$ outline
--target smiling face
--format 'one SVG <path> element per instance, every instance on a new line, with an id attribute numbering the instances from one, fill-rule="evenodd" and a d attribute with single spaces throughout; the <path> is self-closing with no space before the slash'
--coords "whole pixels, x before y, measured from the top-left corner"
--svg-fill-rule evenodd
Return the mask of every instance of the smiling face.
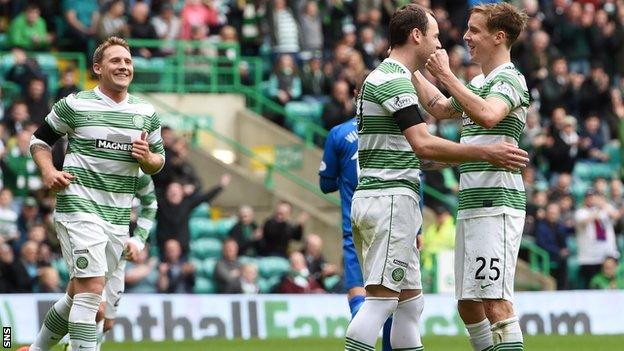
<path id="1" fill-rule="evenodd" d="M 93 70 L 100 78 L 100 86 L 109 90 L 120 92 L 127 91 L 133 77 L 133 64 L 130 52 L 125 48 L 119 45 L 113 45 L 105 49 L 101 62 L 95 62 L 93 66 Z"/>
<path id="2" fill-rule="evenodd" d="M 472 61 L 478 63 L 482 63 L 490 54 L 495 45 L 495 41 L 496 33 L 491 33 L 487 28 L 485 15 L 481 13 L 473 13 L 470 17 L 468 23 L 468 28 L 463 37 L 468 46 Z"/>

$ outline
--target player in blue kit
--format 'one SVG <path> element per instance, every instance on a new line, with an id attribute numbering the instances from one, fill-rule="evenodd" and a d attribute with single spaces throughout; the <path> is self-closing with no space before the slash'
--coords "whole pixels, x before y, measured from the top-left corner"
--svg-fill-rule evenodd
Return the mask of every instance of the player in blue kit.
<path id="1" fill-rule="evenodd" d="M 342 211 L 343 247 L 343 254 L 345 285 L 348 291 L 348 301 L 352 317 L 356 314 L 364 301 L 366 294 L 363 281 L 362 272 L 358 259 L 353 241 L 350 218 L 352 197 L 358 182 L 358 145 L 357 120 L 353 118 L 331 129 L 326 140 L 323 157 L 319 170 L 319 181 L 321 190 L 325 193 L 330 193 L 338 190 L 340 194 Z M 390 341 L 390 328 L 392 324 L 392 316 L 385 322 L 382 342 L 384 351 L 391 351 Z"/>

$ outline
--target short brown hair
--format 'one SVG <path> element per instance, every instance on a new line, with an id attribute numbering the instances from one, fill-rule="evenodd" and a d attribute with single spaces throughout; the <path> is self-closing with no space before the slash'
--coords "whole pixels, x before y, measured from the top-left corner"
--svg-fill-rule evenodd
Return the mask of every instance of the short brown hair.
<path id="1" fill-rule="evenodd" d="M 428 26 L 429 21 L 427 14 L 434 16 L 432 12 L 417 4 L 410 3 L 402 7 L 395 12 L 390 20 L 389 29 L 389 44 L 391 48 L 405 44 L 410 34 L 414 28 L 419 29 L 425 36 Z"/>
<path id="2" fill-rule="evenodd" d="M 114 36 L 108 38 L 97 47 L 93 55 L 93 62 L 99 64 L 102 62 L 105 50 L 112 46 L 121 46 L 130 52 L 130 48 L 128 44 L 124 39 Z"/>
<path id="3" fill-rule="evenodd" d="M 526 13 L 518 9 L 514 6 L 508 3 L 498 3 L 494 4 L 481 4 L 474 7 L 470 10 L 470 14 L 478 13 L 483 14 L 486 18 L 486 25 L 489 32 L 502 31 L 507 34 L 507 46 L 510 47 L 515 42 L 527 23 L 528 17 Z"/>

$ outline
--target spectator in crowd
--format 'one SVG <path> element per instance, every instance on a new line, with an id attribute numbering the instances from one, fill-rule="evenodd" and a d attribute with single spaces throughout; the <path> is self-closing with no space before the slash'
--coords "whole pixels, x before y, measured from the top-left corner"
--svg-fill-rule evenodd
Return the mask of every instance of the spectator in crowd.
<path id="1" fill-rule="evenodd" d="M 620 213 L 609 204 L 603 197 L 598 195 L 594 189 L 589 189 L 585 195 L 583 206 L 576 211 L 575 218 L 577 225 L 576 232 L 576 236 L 578 244 L 578 261 L 580 266 L 580 270 L 579 274 L 582 281 L 582 288 L 587 288 L 592 277 L 598 273 L 605 258 L 609 256 L 619 257 L 614 230 L 614 222 L 619 218 Z"/>
<path id="2" fill-rule="evenodd" d="M 33 133 L 27 130 L 23 130 L 17 134 L 17 142 L 14 147 L 9 150 L 2 163 L 5 187 L 10 188 L 15 198 L 22 198 L 26 196 L 31 192 L 41 189 L 43 185 L 39 171 L 30 153 L 30 140 Z"/>
<path id="3" fill-rule="evenodd" d="M 603 162 L 608 161 L 608 156 L 602 150 L 605 145 L 605 139 L 604 134 L 601 129 L 601 123 L 600 119 L 596 113 L 590 113 L 585 120 L 583 129 L 580 135 L 581 139 L 579 143 L 579 158 L 597 162 Z"/>
<path id="4" fill-rule="evenodd" d="M 219 184 L 207 192 L 195 192 L 195 188 L 191 186 L 186 188 L 178 182 L 174 182 L 168 185 L 165 198 L 158 201 L 156 236 L 159 250 L 161 253 L 161 259 L 165 248 L 165 243 L 171 239 L 175 239 L 177 244 L 182 248 L 182 255 L 185 259 L 189 251 L 189 243 L 190 237 L 188 224 L 190 215 L 194 208 L 204 202 L 208 203 L 229 185 L 231 178 L 230 174 L 225 173 L 221 178 Z"/>
<path id="5" fill-rule="evenodd" d="M 129 33 L 129 28 L 125 16 L 125 4 L 124 0 L 112 0 L 105 4 L 106 11 L 104 13 L 100 18 L 97 25 L 96 34 L 96 38 L 100 43 L 106 40 L 108 37 L 115 36 L 123 38 L 128 37 Z"/>
<path id="6" fill-rule="evenodd" d="M 206 34 L 208 31 L 208 26 L 211 25 L 216 26 L 218 23 L 218 14 L 213 11 L 213 9 L 203 4 L 201 0 L 186 0 L 183 8 L 180 14 L 181 26 L 181 39 L 191 39 L 193 36 L 193 31 L 197 31 L 198 28 L 205 28 Z"/>
<path id="7" fill-rule="evenodd" d="M 258 267 L 254 264 L 249 263 L 241 265 L 241 277 L 240 279 L 241 293 L 246 294 L 256 294 L 260 292 L 260 289 L 257 281 L 258 277 Z"/>
<path id="8" fill-rule="evenodd" d="M 584 119 L 592 112 L 596 114 L 601 118 L 605 118 L 611 105 L 610 86 L 610 80 L 601 63 L 594 63 L 591 69 L 591 74 L 582 84 L 580 90 L 580 117 Z"/>
<path id="9" fill-rule="evenodd" d="M 8 32 L 8 40 L 10 45 L 28 50 L 42 50 L 47 49 L 52 39 L 52 35 L 48 34 L 45 21 L 40 17 L 40 10 L 36 3 L 28 3 L 23 12 L 11 21 Z"/>
<path id="10" fill-rule="evenodd" d="M 97 0 L 62 0 L 61 5 L 64 18 L 68 25 L 66 36 L 72 40 L 71 48 L 77 51 L 85 52 L 89 60 L 92 60 L 88 51 L 90 41 L 94 36 L 96 32 L 96 27 L 99 20 L 99 13 Z"/>
<path id="11" fill-rule="evenodd" d="M 381 59 L 387 49 L 387 42 L 385 39 L 376 37 L 375 32 L 371 27 L 365 26 L 360 29 L 359 42 L 356 47 L 362 55 L 364 61 L 368 70 L 373 69 L 381 63 Z"/>
<path id="12" fill-rule="evenodd" d="M 540 113 L 545 116 L 552 115 L 555 108 L 562 106 L 567 103 L 572 96 L 572 83 L 568 71 L 567 62 L 565 57 L 555 57 L 550 64 L 550 71 L 546 72 L 547 76 L 544 78 L 539 86 L 540 106 Z"/>
<path id="13" fill-rule="evenodd" d="M 452 251 L 455 247 L 455 225 L 452 216 L 446 207 L 440 205 L 435 208 L 435 221 L 426 227 L 423 232 L 423 239 L 426 244 L 421 251 L 423 263 L 423 266 L 430 268 L 432 267 L 436 255 L 443 251 Z"/>
<path id="14" fill-rule="evenodd" d="M 24 293 L 34 293 L 38 287 L 38 244 L 31 241 L 27 241 L 21 246 L 19 259 L 15 261 L 17 277 L 18 277 L 17 284 L 15 292 Z"/>
<path id="15" fill-rule="evenodd" d="M 38 77 L 43 77 L 43 74 L 39 68 L 37 63 L 35 60 L 28 58 L 24 50 L 16 47 L 11 50 L 13 60 L 13 64 L 5 74 L 5 79 L 16 84 L 20 87 L 20 94 L 23 96 L 27 95 L 28 91 L 28 85 L 31 80 Z"/>
<path id="16" fill-rule="evenodd" d="M 274 99 L 283 106 L 290 101 L 299 99 L 302 93 L 301 81 L 293 56 L 288 54 L 284 54 L 279 56 L 278 60 L 276 61 L 275 68 L 269 79 L 268 86 L 269 96 Z"/>
<path id="17" fill-rule="evenodd" d="M 158 265 L 158 257 L 149 257 L 150 248 L 148 243 L 146 246 L 138 255 L 136 262 L 132 262 L 128 261 L 126 264 L 125 277 L 125 293 L 156 293 L 159 274 L 157 269 Z"/>
<path id="18" fill-rule="evenodd" d="M 157 268 L 159 273 L 157 285 L 159 293 L 191 293 L 195 283 L 195 268 L 192 263 L 187 262 L 182 255 L 182 249 L 179 242 L 175 239 L 170 239 L 165 242 L 163 254 L 164 258 Z"/>
<path id="19" fill-rule="evenodd" d="M 175 47 L 175 42 L 180 35 L 181 27 L 180 19 L 176 16 L 172 4 L 166 3 L 161 6 L 159 15 L 155 16 L 151 19 L 151 23 L 155 30 L 158 38 L 165 41 L 164 45 L 160 49 L 164 55 L 170 55 L 174 53 Z"/>
<path id="20" fill-rule="evenodd" d="M 159 39 L 155 29 L 149 20 L 149 6 L 144 2 L 136 2 L 131 10 L 131 15 L 128 24 L 130 34 L 130 38 L 137 39 Z M 145 58 L 150 58 L 157 55 L 157 49 L 144 46 L 135 46 L 132 47 L 132 54 L 138 56 Z"/>
<path id="21" fill-rule="evenodd" d="M 13 207 L 13 196 L 11 190 L 8 188 L 4 188 L 0 190 L 0 235 L 3 243 L 11 244 L 20 238 L 17 226 L 17 220 L 18 216 Z"/>
<path id="22" fill-rule="evenodd" d="M 351 55 L 344 71 L 344 79 L 349 83 L 350 91 L 359 90 L 362 86 L 364 81 L 370 72 L 367 68 L 361 54 L 357 51 L 354 51 Z"/>
<path id="23" fill-rule="evenodd" d="M 322 21 L 317 2 L 310 0 L 306 0 L 303 11 L 299 16 L 299 20 L 301 27 L 302 50 L 310 55 L 317 55 L 323 52 L 323 42 Z"/>
<path id="24" fill-rule="evenodd" d="M 71 94 L 80 91 L 77 85 L 76 76 L 76 69 L 70 66 L 64 69 L 61 76 L 61 85 L 58 89 L 56 94 L 55 101 L 58 101 L 67 96 Z"/>
<path id="25" fill-rule="evenodd" d="M 305 256 L 300 252 L 295 251 L 291 253 L 289 258 L 290 264 L 290 271 L 283 276 L 277 288 L 278 293 L 290 294 L 323 293 L 325 292 L 321 286 L 311 274 L 306 264 Z"/>
<path id="26" fill-rule="evenodd" d="M 10 293 L 17 292 L 18 288 L 18 280 L 19 278 L 13 250 L 8 244 L 4 242 L 4 238 L 0 237 L 0 293 Z"/>
<path id="27" fill-rule="evenodd" d="M 546 210 L 545 218 L 537 221 L 535 228 L 535 235 L 537 245 L 548 252 L 550 259 L 551 267 L 551 274 L 556 280 L 558 290 L 568 290 L 567 267 L 567 259 L 569 255 L 569 251 L 567 247 L 567 234 L 560 222 L 560 209 L 559 204 L 554 202 L 547 205 Z"/>
<path id="28" fill-rule="evenodd" d="M 38 291 L 40 293 L 63 293 L 65 289 L 62 289 L 61 284 L 60 277 L 58 271 L 52 267 L 40 267 L 38 273 L 39 280 L 38 283 L 39 288 Z"/>
<path id="29" fill-rule="evenodd" d="M 51 108 L 48 99 L 45 80 L 41 78 L 33 78 L 28 85 L 28 92 L 25 101 L 28 107 L 31 122 L 37 124 L 38 126 L 42 124 L 45 118 L 50 111 Z"/>
<path id="30" fill-rule="evenodd" d="M 287 5 L 286 0 L 271 0 L 274 6 L 270 7 L 271 11 L 267 17 L 269 24 L 271 41 L 273 52 L 276 54 L 296 54 L 300 52 L 300 36 L 299 25 L 292 11 Z"/>
<path id="31" fill-rule="evenodd" d="M 30 121 L 30 117 L 27 105 L 25 101 L 21 100 L 15 100 L 11 106 L 9 110 L 9 114 L 8 118 L 3 118 L 2 123 L 4 126 L 5 133 L 9 136 L 13 136 L 20 132 L 24 131 Z"/>
<path id="32" fill-rule="evenodd" d="M 236 2 L 236 5 L 231 12 L 233 20 L 231 24 L 235 26 L 241 35 L 241 54 L 244 56 L 258 56 L 260 52 L 260 48 L 263 42 L 264 26 L 263 26 L 267 10 L 267 2 L 263 0 L 241 0 Z"/>
<path id="33" fill-rule="evenodd" d="M 325 287 L 325 279 L 338 274 L 338 269 L 334 264 L 328 263 L 322 253 L 323 244 L 322 239 L 319 235 L 311 233 L 307 235 L 304 240 L 304 247 L 302 251 L 308 268 L 312 277 L 323 287 Z"/>
<path id="34" fill-rule="evenodd" d="M 566 116 L 566 110 L 562 107 L 557 107 L 552 114 L 552 124 L 545 139 L 544 147 L 542 151 L 548 163 L 550 176 L 562 173 L 572 173 L 578 152 L 578 135 L 574 136 L 576 134 L 575 130 L 576 122 L 574 117 Z"/>
<path id="35" fill-rule="evenodd" d="M 327 130 L 331 130 L 331 128 L 344 122 L 353 117 L 355 112 L 350 90 L 349 83 L 344 80 L 339 80 L 334 83 L 332 93 L 331 101 L 325 104 L 322 115 L 323 127 Z"/>
<path id="36" fill-rule="evenodd" d="M 215 268 L 214 277 L 218 293 L 222 293 L 229 294 L 242 292 L 241 281 L 241 264 L 238 259 L 238 245 L 235 240 L 229 238 L 224 241 L 222 250 L 223 256 L 217 263 Z"/>
<path id="37" fill-rule="evenodd" d="M 26 197 L 22 203 L 21 209 L 17 218 L 17 227 L 20 234 L 20 240 L 19 244 L 21 245 L 24 241 L 29 240 L 28 235 L 32 228 L 38 225 L 42 224 L 42 219 L 40 215 L 39 206 L 35 198 L 28 196 L 30 197 Z M 44 232 L 45 234 L 45 227 Z"/>
<path id="38" fill-rule="evenodd" d="M 167 161 L 161 171 L 152 177 L 156 188 L 159 193 L 166 189 L 171 182 L 176 181 L 195 186 L 196 191 L 200 189 L 200 182 L 193 167 L 188 161 L 188 145 L 185 139 L 176 137 L 170 127 L 166 126 L 161 128 L 161 136 L 163 140 L 163 146 L 165 150 L 165 157 Z"/>
<path id="39" fill-rule="evenodd" d="M 331 91 L 330 87 L 331 81 L 324 73 L 322 69 L 323 60 L 319 57 L 312 57 L 304 66 L 302 72 L 302 85 L 304 97 L 304 101 L 309 96 L 315 101 L 319 101 Z"/>
<path id="40" fill-rule="evenodd" d="M 583 13 L 583 5 L 579 2 L 572 2 L 566 10 L 566 18 L 561 22 L 561 26 L 559 30 L 560 39 L 558 47 L 565 56 L 569 59 L 571 71 L 587 75 L 589 72 L 590 65 L 589 58 L 591 54 L 589 41 L 589 28 L 591 24 L 592 18 Z"/>
<path id="41" fill-rule="evenodd" d="M 600 289 L 604 290 L 611 289 L 624 289 L 624 277 L 619 271 L 619 263 L 617 258 L 609 256 L 605 258 L 604 262 L 602 265 L 601 271 L 592 278 L 588 288 L 593 289 Z"/>
<path id="42" fill-rule="evenodd" d="M 309 216 L 306 212 L 302 212 L 298 217 L 296 222 L 292 223 L 290 219 L 292 211 L 292 205 L 286 201 L 279 201 L 276 206 L 274 214 L 269 218 L 265 222 L 260 236 L 260 240 L 258 244 L 258 254 L 261 256 L 280 256 L 286 258 L 289 244 L 291 240 L 301 240 L 303 233 L 303 225 L 307 220 Z"/>
<path id="43" fill-rule="evenodd" d="M 233 239 L 238 245 L 240 254 L 246 256 L 255 256 L 255 246 L 260 234 L 260 231 L 254 217 L 254 211 L 252 207 L 247 205 L 242 205 L 238 211 L 238 221 L 230 230 L 228 234 L 228 238 Z"/>

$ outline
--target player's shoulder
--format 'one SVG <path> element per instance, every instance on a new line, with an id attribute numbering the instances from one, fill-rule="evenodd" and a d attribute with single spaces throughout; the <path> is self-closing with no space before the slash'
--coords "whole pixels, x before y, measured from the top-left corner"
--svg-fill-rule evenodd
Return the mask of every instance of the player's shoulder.
<path id="1" fill-rule="evenodd" d="M 55 103 L 55 106 L 74 109 L 81 107 L 83 105 L 87 105 L 93 101 L 102 100 L 93 90 L 85 90 L 73 93 L 72 93 L 61 99 Z"/>
<path id="2" fill-rule="evenodd" d="M 401 81 L 406 80 L 410 81 L 411 77 L 411 74 L 403 68 L 396 64 L 392 62 L 384 61 L 374 70 L 369 74 L 366 80 L 370 85 L 379 86 L 385 83 L 396 81 Z"/>
<path id="3" fill-rule="evenodd" d="M 329 135 L 330 135 L 334 138 L 341 138 L 353 132 L 357 132 L 357 120 L 356 118 L 352 118 L 348 120 L 347 121 L 335 126 L 329 131 Z"/>
<path id="4" fill-rule="evenodd" d="M 154 106 L 144 98 L 130 94 L 128 94 L 128 104 L 133 105 L 134 105 L 142 110 L 144 114 L 148 115 L 152 115 L 156 112 Z"/>
<path id="5" fill-rule="evenodd" d="M 496 77 L 500 80 L 507 81 L 511 83 L 520 83 L 521 86 L 526 89 L 526 81 L 524 76 L 513 64 L 509 64 L 502 69 L 496 73 Z"/>

